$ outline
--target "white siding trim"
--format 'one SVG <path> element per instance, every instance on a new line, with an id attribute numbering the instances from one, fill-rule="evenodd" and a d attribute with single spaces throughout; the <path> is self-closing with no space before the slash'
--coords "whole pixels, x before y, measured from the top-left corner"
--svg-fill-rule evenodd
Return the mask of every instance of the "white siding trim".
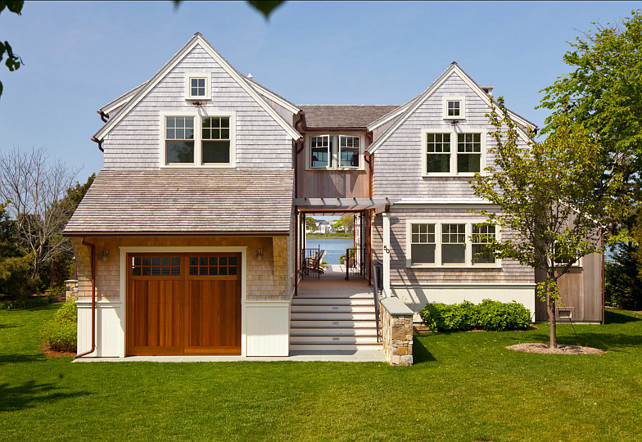
<path id="1" fill-rule="evenodd" d="M 249 84 L 260 94 L 269 99 L 273 101 L 287 110 L 293 113 L 293 115 L 299 113 L 301 109 L 300 109 L 291 103 L 277 95 L 273 92 L 259 84 L 253 81 L 249 81 Z"/>
<path id="2" fill-rule="evenodd" d="M 242 308 L 241 329 L 241 356 L 246 357 L 247 326 L 246 301 L 247 269 L 247 246 L 229 246 L 225 247 L 207 246 L 191 246 L 187 247 L 175 246 L 129 246 L 125 247 L 119 247 L 120 269 L 120 301 L 122 304 L 122 321 L 123 327 L 121 332 L 125 334 L 127 313 L 126 302 L 126 285 L 127 266 L 126 259 L 127 253 L 169 253 L 173 252 L 178 253 L 241 253 L 241 304 Z M 123 347 L 122 354 L 126 355 L 126 339 L 123 335 Z"/>
<path id="3" fill-rule="evenodd" d="M 279 124 L 293 139 L 297 140 L 302 137 L 298 132 L 279 115 L 275 110 L 270 107 L 249 83 L 249 81 L 243 77 L 219 54 L 214 49 L 200 34 L 196 34 L 162 67 L 126 105 L 122 111 L 114 118 L 109 120 L 94 136 L 99 140 L 103 140 L 106 135 L 168 74 L 172 71 L 181 60 L 199 44 L 221 67 L 229 76 L 255 100 L 259 106 Z"/>
<path id="4" fill-rule="evenodd" d="M 391 231 L 390 224 L 390 212 L 382 213 L 383 219 L 383 248 L 382 252 L 383 256 L 383 287 L 385 294 L 390 293 L 390 263 L 391 259 L 390 254 L 391 254 L 390 231 Z"/>

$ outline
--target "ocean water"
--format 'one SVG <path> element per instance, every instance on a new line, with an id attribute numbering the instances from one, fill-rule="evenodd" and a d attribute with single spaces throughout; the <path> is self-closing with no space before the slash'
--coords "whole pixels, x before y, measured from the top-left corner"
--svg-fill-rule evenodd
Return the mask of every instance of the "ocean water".
<path id="1" fill-rule="evenodd" d="M 340 257 L 346 253 L 346 249 L 354 247 L 354 240 L 351 238 L 344 238 L 328 239 L 322 238 L 324 239 L 306 239 L 306 248 L 316 248 L 320 246 L 321 250 L 326 250 L 326 255 L 324 259 L 329 264 L 340 264 Z"/>

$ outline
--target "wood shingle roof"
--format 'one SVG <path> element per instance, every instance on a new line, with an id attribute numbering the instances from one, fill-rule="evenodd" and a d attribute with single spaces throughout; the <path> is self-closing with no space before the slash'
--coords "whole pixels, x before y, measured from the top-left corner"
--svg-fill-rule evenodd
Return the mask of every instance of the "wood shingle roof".
<path id="1" fill-rule="evenodd" d="M 338 129 L 353 128 L 355 129 L 366 128 L 368 124 L 378 119 L 399 107 L 398 105 L 298 105 L 305 113 L 306 128 L 311 129 L 321 129 L 334 128 Z"/>
<path id="2" fill-rule="evenodd" d="M 67 236 L 92 235 L 149 235 L 153 234 L 174 235 L 288 234 L 292 210 L 293 182 L 293 172 L 288 170 L 227 170 L 197 169 L 125 170 L 102 169 L 63 232 Z"/>

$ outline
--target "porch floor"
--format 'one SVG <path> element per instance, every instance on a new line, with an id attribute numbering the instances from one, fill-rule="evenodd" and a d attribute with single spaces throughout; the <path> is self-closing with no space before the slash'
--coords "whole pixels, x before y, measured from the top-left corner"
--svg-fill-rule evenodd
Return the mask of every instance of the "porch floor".
<path id="1" fill-rule="evenodd" d="M 368 285 L 367 280 L 356 278 L 345 280 L 345 266 L 333 264 L 328 266 L 324 274 L 320 275 L 320 278 L 308 278 L 304 279 L 299 283 L 297 296 L 304 297 L 308 296 L 311 297 L 325 296 L 329 297 L 338 296 L 345 296 L 349 294 L 367 294 L 372 295 L 372 287 Z"/>

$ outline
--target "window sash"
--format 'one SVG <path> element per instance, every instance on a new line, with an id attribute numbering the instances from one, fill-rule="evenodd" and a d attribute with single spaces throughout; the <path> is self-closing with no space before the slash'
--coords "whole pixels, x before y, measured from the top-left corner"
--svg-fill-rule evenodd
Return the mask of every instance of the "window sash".
<path id="1" fill-rule="evenodd" d="M 165 160 L 166 164 L 194 164 L 194 150 L 195 146 L 194 139 L 194 117 L 175 117 L 169 116 L 165 118 Z"/>
<path id="2" fill-rule="evenodd" d="M 190 92 L 190 97 L 206 97 L 207 93 L 206 92 L 206 78 L 202 77 L 190 77 L 190 86 L 189 84 Z"/>
<path id="3" fill-rule="evenodd" d="M 461 116 L 461 101 L 459 100 L 448 100 L 447 103 L 447 116 L 452 117 L 456 117 Z"/>
<path id="4" fill-rule="evenodd" d="M 320 136 L 314 136 L 310 138 L 311 155 L 310 156 L 310 166 L 313 168 L 320 168 L 332 167 L 332 138 L 328 135 L 322 135 Z"/>
<path id="5" fill-rule="evenodd" d="M 451 167 L 451 133 L 427 133 L 426 140 L 426 173 L 450 173 Z"/>
<path id="6" fill-rule="evenodd" d="M 436 239 L 435 224 L 418 224 L 411 224 L 411 260 L 412 264 L 434 264 L 436 261 L 436 246 L 435 241 Z"/>
<path id="7" fill-rule="evenodd" d="M 359 167 L 360 155 L 360 136 L 353 136 L 339 135 L 339 167 Z"/>

